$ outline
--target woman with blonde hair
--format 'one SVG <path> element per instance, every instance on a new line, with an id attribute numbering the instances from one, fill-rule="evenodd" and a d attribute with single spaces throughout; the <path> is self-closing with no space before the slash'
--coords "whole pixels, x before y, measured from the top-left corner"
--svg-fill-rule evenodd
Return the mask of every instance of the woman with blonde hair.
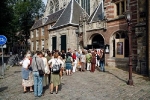
<path id="1" fill-rule="evenodd" d="M 22 85 L 24 88 L 24 92 L 22 93 L 26 93 L 27 92 L 26 87 L 30 87 L 30 92 L 33 92 L 32 85 L 33 87 L 33 80 L 32 73 L 32 69 L 30 65 L 31 65 L 31 55 L 30 54 L 26 54 L 26 55 L 22 62 L 19 63 L 22 65 Z"/>
<path id="2" fill-rule="evenodd" d="M 63 64 L 62 60 L 61 60 L 57 57 L 59 56 L 58 53 L 54 53 L 54 58 L 52 58 L 52 59 L 48 61 L 48 63 L 50 66 L 51 70 L 51 74 L 50 87 L 50 93 L 53 94 L 53 88 L 56 87 L 56 95 L 58 92 L 58 85 L 60 85 L 60 74 L 59 76 L 60 70 Z"/>

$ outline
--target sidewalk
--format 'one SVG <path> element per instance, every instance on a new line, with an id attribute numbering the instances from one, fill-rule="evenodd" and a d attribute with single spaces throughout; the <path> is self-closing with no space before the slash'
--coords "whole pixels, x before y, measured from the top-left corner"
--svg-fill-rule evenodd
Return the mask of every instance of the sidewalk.
<path id="1" fill-rule="evenodd" d="M 63 76 L 61 87 L 59 90 L 58 94 L 49 94 L 49 89 L 46 89 L 43 96 L 39 98 L 38 97 L 34 97 L 33 93 L 29 93 L 23 94 L 23 89 L 21 85 L 21 67 L 12 67 L 8 70 L 6 72 L 5 79 L 0 79 L 0 100 L 150 100 L 150 82 L 149 78 L 144 77 L 140 75 L 134 74 L 133 75 L 134 86 L 130 86 L 126 84 L 126 83 L 128 79 L 128 72 L 115 68 L 106 67 L 106 72 L 100 72 L 96 70 L 94 73 L 88 72 L 90 71 L 83 72 L 79 72 L 79 71 L 75 73 L 71 76 Z"/>

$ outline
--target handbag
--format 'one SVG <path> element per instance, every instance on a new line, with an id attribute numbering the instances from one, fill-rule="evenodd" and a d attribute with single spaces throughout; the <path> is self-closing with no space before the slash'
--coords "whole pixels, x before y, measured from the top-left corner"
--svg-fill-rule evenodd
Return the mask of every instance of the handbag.
<path id="1" fill-rule="evenodd" d="M 35 56 L 35 60 L 38 71 L 39 72 L 39 76 L 43 76 L 44 74 L 43 70 L 39 69 L 38 68 L 37 61 L 36 63 L 36 58 Z"/>
<path id="2" fill-rule="evenodd" d="M 43 76 L 44 74 L 43 70 L 38 70 L 39 74 L 39 76 Z"/>

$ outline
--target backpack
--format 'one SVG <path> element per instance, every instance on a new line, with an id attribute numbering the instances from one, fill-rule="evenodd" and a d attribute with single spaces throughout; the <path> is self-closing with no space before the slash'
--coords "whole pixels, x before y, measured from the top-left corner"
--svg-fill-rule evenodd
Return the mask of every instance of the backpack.
<path id="1" fill-rule="evenodd" d="M 66 61 L 64 62 L 68 63 L 71 63 L 71 57 L 69 55 L 67 58 L 66 56 Z"/>
<path id="2" fill-rule="evenodd" d="M 51 70 L 54 74 L 59 74 L 60 70 L 60 64 L 56 61 L 58 60 L 55 60 L 55 64 L 53 64 L 53 66 Z"/>

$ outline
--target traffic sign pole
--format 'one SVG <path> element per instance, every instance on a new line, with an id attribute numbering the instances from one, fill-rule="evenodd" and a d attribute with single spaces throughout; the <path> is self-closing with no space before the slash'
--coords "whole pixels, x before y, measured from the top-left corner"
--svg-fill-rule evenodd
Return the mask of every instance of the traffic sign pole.
<path id="1" fill-rule="evenodd" d="M 3 45 L 7 42 L 7 38 L 3 35 L 0 35 L 0 43 L 2 54 L 2 75 L 4 79 L 4 65 L 3 52 Z"/>
<path id="2" fill-rule="evenodd" d="M 2 69 L 1 67 L 2 71 L 2 74 L 1 74 L 4 79 L 4 65 L 3 52 L 3 45 L 1 45 L 2 55 Z"/>

